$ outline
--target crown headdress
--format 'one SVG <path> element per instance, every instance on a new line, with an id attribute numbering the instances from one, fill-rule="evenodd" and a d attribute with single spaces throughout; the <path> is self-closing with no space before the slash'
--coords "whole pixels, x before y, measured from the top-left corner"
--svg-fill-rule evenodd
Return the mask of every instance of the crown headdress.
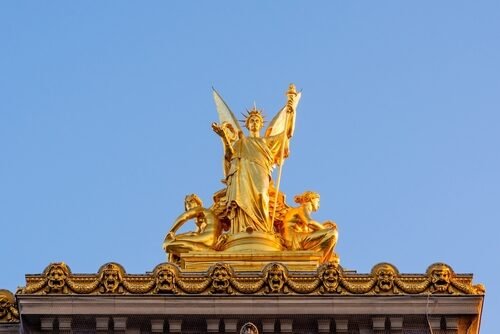
<path id="1" fill-rule="evenodd" d="M 263 124 L 265 123 L 265 118 L 263 114 L 261 109 L 257 109 L 257 108 L 254 102 L 254 105 L 252 109 L 250 110 L 247 109 L 247 111 L 245 115 L 243 112 L 243 116 L 246 118 L 244 120 L 240 120 L 240 122 L 244 123 L 246 126 L 248 119 L 250 119 L 252 117 L 256 117 L 260 118 Z"/>

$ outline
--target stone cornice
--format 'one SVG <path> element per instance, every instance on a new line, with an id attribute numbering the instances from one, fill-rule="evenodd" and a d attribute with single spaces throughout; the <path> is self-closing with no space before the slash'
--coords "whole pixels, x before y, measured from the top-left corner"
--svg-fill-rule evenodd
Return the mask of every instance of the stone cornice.
<path id="1" fill-rule="evenodd" d="M 442 263 L 436 263 L 428 267 L 425 274 L 401 274 L 394 265 L 381 263 L 374 266 L 369 274 L 360 274 L 350 271 L 344 271 L 342 267 L 335 263 L 322 264 L 316 271 L 289 271 L 286 265 L 279 263 L 270 263 L 260 271 L 237 271 L 228 263 L 216 263 L 207 271 L 197 272 L 183 271 L 172 263 L 163 263 L 155 267 L 151 273 L 141 274 L 127 274 L 122 266 L 116 263 L 108 263 L 103 265 L 96 274 L 73 274 L 65 263 L 52 263 L 40 274 L 26 276 L 26 286 L 17 291 L 17 295 L 53 295 L 62 294 L 93 295 L 162 294 L 185 295 L 259 295 L 263 294 L 304 295 L 330 294 L 335 295 L 413 295 L 425 294 L 462 295 L 483 295 L 485 290 L 482 285 L 473 285 L 471 274 L 456 274 L 450 266 Z"/>

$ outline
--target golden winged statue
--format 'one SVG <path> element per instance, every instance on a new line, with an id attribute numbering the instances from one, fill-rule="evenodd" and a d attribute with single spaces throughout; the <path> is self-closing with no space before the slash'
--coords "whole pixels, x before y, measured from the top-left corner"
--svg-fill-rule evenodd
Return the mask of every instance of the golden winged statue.
<path id="1" fill-rule="evenodd" d="M 223 177 L 224 188 L 214 194 L 212 207 L 203 208 L 198 198 L 198 204 L 186 211 L 175 221 L 171 231 L 167 234 L 163 246 L 171 261 L 178 262 L 182 254 L 209 249 L 216 251 L 251 251 L 312 250 L 322 253 L 321 258 L 323 262 L 331 258 L 337 238 L 336 226 L 334 233 L 332 225 L 321 226 L 310 219 L 299 222 L 295 213 L 304 211 L 304 205 L 298 208 L 290 208 L 285 201 L 285 195 L 279 191 L 282 165 L 289 154 L 290 141 L 294 133 L 297 106 L 302 96 L 292 83 L 286 93 L 287 99 L 284 107 L 275 115 L 262 135 L 265 122 L 263 112 L 255 106 L 244 114 L 244 119 L 240 121 L 247 130 L 246 134 L 233 112 L 214 88 L 213 94 L 220 123 L 212 123 L 212 129 L 221 138 L 223 145 Z M 174 235 L 178 228 L 190 219 L 195 220 L 197 231 Z M 279 166 L 277 181 L 273 182 L 273 170 Z M 295 232 L 301 223 L 306 227 L 299 233 Z"/>
<path id="2" fill-rule="evenodd" d="M 270 123 L 263 137 L 261 131 L 264 125 L 264 117 L 261 111 L 255 107 L 245 115 L 244 124 L 248 131 L 248 135 L 245 135 L 234 115 L 214 89 L 214 97 L 219 115 L 220 123 L 213 123 L 212 128 L 222 138 L 224 149 L 224 167 L 227 205 L 226 210 L 230 223 L 230 233 L 235 234 L 242 232 L 258 231 L 269 233 L 274 232 L 270 215 L 269 204 L 270 200 L 269 196 L 270 184 L 274 167 L 282 164 L 284 159 L 288 156 L 290 139 L 294 131 L 296 108 L 301 94 L 296 92 L 295 88 L 292 84 L 288 93 L 289 99 L 287 103 Z"/>

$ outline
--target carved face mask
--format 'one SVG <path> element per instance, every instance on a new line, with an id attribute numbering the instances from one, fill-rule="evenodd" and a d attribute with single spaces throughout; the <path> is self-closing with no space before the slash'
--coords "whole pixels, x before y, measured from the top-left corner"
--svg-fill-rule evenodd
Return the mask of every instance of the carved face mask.
<path id="1" fill-rule="evenodd" d="M 118 288 L 120 281 L 120 276 L 117 270 L 105 270 L 103 276 L 103 284 L 106 290 L 106 292 L 114 292 Z"/>
<path id="2" fill-rule="evenodd" d="M 48 286 L 54 291 L 59 291 L 64 287 L 66 278 L 67 277 L 65 271 L 59 266 L 54 266 L 54 267 L 50 269 L 48 276 Z"/>
<path id="3" fill-rule="evenodd" d="M 324 286 L 327 291 L 332 292 L 338 287 L 339 281 L 339 276 L 338 271 L 334 268 L 328 268 L 323 272 L 322 277 L 322 281 Z"/>
<path id="4" fill-rule="evenodd" d="M 286 280 L 286 277 L 284 269 L 280 266 L 279 265 L 275 265 L 271 267 L 271 268 L 268 272 L 267 277 L 267 281 L 268 285 L 271 290 L 271 292 L 280 292 L 283 288 L 285 284 Z"/>
<path id="5" fill-rule="evenodd" d="M 394 288 L 393 287 L 395 275 L 395 273 L 392 269 L 388 268 L 383 268 L 378 271 L 377 276 L 377 284 L 378 288 L 382 291 L 387 292 Z"/>
<path id="6" fill-rule="evenodd" d="M 163 292 L 170 292 L 174 290 L 175 286 L 175 275 L 173 271 L 169 269 L 165 269 L 158 272 L 156 280 L 157 286 L 158 291 Z"/>
<path id="7" fill-rule="evenodd" d="M 212 280 L 212 286 L 216 292 L 225 292 L 229 286 L 230 284 L 230 275 L 226 268 L 225 268 L 221 266 L 215 268 L 211 276 Z"/>
<path id="8" fill-rule="evenodd" d="M 448 288 L 450 283 L 451 274 L 449 269 L 445 267 L 438 267 L 432 271 L 431 281 L 436 291 L 442 292 L 447 291 Z"/>

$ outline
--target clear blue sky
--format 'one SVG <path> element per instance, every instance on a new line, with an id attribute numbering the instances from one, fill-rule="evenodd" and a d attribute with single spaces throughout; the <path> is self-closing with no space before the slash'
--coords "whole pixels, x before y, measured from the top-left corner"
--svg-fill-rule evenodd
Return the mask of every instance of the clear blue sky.
<path id="1" fill-rule="evenodd" d="M 343 267 L 367 273 L 377 262 L 390 261 L 403 272 L 424 272 L 429 265 L 442 260 L 461 273 L 474 273 L 475 281 L 488 288 L 481 333 L 499 333 L 500 309 L 499 263 L 500 181 L 500 1 L 361 1 L 262 1 L 258 2 L 212 1 L 80 1 L 1 1 L 0 6 L 0 214 L 2 249 L 0 288 L 14 289 L 24 283 L 24 273 L 39 273 L 52 261 L 66 261 L 74 272 L 94 272 L 107 261 L 119 262 L 131 273 L 144 273 L 166 259 L 160 245 L 174 218 L 182 212 L 184 194 L 195 192 L 209 205 L 212 194 L 222 187 L 221 144 L 209 125 L 217 119 L 210 88 L 215 86 L 237 114 L 257 102 L 270 119 L 285 101 L 286 86 L 292 81 L 303 91 L 290 157 L 284 166 L 282 188 L 289 198 L 307 189 L 319 191 L 322 203 L 314 218 L 336 220 L 340 231 L 338 250 Z"/>

